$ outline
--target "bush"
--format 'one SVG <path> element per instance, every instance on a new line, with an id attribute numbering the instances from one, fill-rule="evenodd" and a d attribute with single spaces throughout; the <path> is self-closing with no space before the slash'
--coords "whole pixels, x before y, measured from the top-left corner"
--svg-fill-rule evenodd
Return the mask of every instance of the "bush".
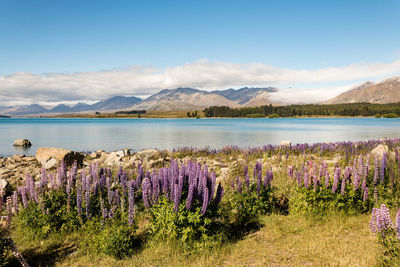
<path id="1" fill-rule="evenodd" d="M 84 236 L 80 244 L 80 248 L 85 251 L 90 251 L 95 253 L 99 253 L 121 259 L 132 254 L 136 246 L 134 232 L 135 234 L 135 227 L 123 222 L 114 220 L 104 224 L 97 220 L 93 219 L 86 224 L 84 231 Z"/>
<path id="2" fill-rule="evenodd" d="M 348 214 L 354 214 L 367 212 L 371 209 L 373 204 L 370 198 L 364 201 L 363 200 L 363 196 L 361 189 L 353 190 L 353 186 L 347 186 L 343 195 L 339 192 L 332 193 L 331 188 L 318 187 L 315 191 L 312 187 L 308 188 L 296 186 L 293 190 L 289 202 L 289 213 L 306 215 L 314 217 L 320 217 L 332 211 L 343 211 Z"/>
<path id="3" fill-rule="evenodd" d="M 384 118 L 399 118 L 399 116 L 397 114 L 393 113 L 388 113 L 381 116 Z"/>
<path id="4" fill-rule="evenodd" d="M 268 114 L 268 118 L 280 118 L 279 114 L 274 113 L 269 115 Z"/>
<path id="5" fill-rule="evenodd" d="M 18 215 L 14 218 L 15 229 L 18 235 L 19 235 L 25 239 L 30 240 L 42 240 L 48 237 L 53 230 L 51 226 L 50 220 L 50 216 L 43 212 L 41 208 L 37 204 L 30 202 L 26 208 L 21 210 Z"/>
<path id="6" fill-rule="evenodd" d="M 184 246 L 185 249 L 190 248 L 201 247 L 206 248 L 211 246 L 216 242 L 220 241 L 222 237 L 222 233 L 219 221 L 218 223 L 219 213 L 217 207 L 211 204 L 204 215 L 201 214 L 201 206 L 197 205 L 188 210 L 183 202 L 179 206 L 178 211 L 174 211 L 174 204 L 168 199 L 164 197 L 161 197 L 158 204 L 152 206 L 150 210 L 150 221 L 151 225 L 150 232 L 154 240 L 163 241 L 177 241 Z"/>
<path id="7" fill-rule="evenodd" d="M 4 266 L 7 262 L 6 260 L 7 258 L 9 247 L 8 243 L 8 239 L 6 235 L 6 230 L 4 229 L 0 226 L 0 266 Z"/>

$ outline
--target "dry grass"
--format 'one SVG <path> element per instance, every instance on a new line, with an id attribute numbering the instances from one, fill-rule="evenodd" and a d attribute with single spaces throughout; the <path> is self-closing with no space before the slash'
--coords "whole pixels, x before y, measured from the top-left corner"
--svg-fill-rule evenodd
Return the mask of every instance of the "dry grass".
<path id="1" fill-rule="evenodd" d="M 130 258 L 120 261 L 105 256 L 72 254 L 56 264 L 58 266 L 194 266 L 375 266 L 378 249 L 375 236 L 371 234 L 368 228 L 369 215 L 349 216 L 336 214 L 327 217 L 321 221 L 295 216 L 272 215 L 263 218 L 264 226 L 258 231 L 247 236 L 238 242 L 225 245 L 210 252 L 206 252 L 193 255 L 185 255 L 171 244 L 148 244 L 140 251 Z"/>

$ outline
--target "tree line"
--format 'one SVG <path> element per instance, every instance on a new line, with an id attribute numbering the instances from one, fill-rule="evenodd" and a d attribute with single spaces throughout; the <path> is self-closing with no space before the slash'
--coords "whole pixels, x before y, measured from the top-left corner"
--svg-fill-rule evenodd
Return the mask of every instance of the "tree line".
<path id="1" fill-rule="evenodd" d="M 205 117 L 284 117 L 307 116 L 312 116 L 316 115 L 323 116 L 374 116 L 378 117 L 389 114 L 400 116 L 400 102 L 396 103 L 384 104 L 358 103 L 338 104 L 323 105 L 319 104 L 293 105 L 279 106 L 267 105 L 256 107 L 232 108 L 225 106 L 214 106 L 204 109 Z"/>

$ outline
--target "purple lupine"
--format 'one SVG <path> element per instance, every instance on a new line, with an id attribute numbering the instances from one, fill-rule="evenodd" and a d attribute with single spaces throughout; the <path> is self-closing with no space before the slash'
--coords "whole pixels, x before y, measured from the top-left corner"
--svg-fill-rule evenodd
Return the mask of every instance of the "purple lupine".
<path id="1" fill-rule="evenodd" d="M 343 178 L 342 180 L 341 187 L 341 194 L 344 195 L 345 193 L 346 181 L 347 180 Z"/>
<path id="2" fill-rule="evenodd" d="M 17 191 L 14 191 L 13 196 L 12 194 L 13 206 L 14 210 L 17 215 L 19 212 L 18 194 Z"/>
<path id="3" fill-rule="evenodd" d="M 149 209 L 150 205 L 150 198 L 151 194 L 150 190 L 151 184 L 150 180 L 148 178 L 144 178 L 142 184 L 142 197 L 145 208 Z"/>
<path id="4" fill-rule="evenodd" d="M 249 190 L 250 184 L 250 180 L 249 175 L 250 174 L 246 173 L 245 178 L 245 184 L 247 188 L 247 190 Z"/>
<path id="5" fill-rule="evenodd" d="M 108 213 L 107 208 L 103 208 L 102 211 L 102 216 L 104 221 L 107 219 L 108 215 Z"/>
<path id="6" fill-rule="evenodd" d="M 203 198 L 203 202 L 200 214 L 203 215 L 205 214 L 207 210 L 208 200 L 209 194 L 207 186 L 205 189 L 204 187 Z"/>
<path id="7" fill-rule="evenodd" d="M 26 187 L 21 187 L 20 193 L 22 201 L 24 207 L 25 209 L 28 205 L 26 190 Z"/>
<path id="8" fill-rule="evenodd" d="M 7 227 L 8 229 L 11 225 L 12 217 L 12 200 L 10 196 L 6 198 L 6 202 L 7 218 Z"/>
<path id="9" fill-rule="evenodd" d="M 364 191 L 362 192 L 364 192 L 363 195 L 363 202 L 365 202 L 367 200 L 368 196 L 368 187 L 366 187 Z"/>
<path id="10" fill-rule="evenodd" d="M 330 179 L 329 171 L 326 170 L 325 175 L 325 188 L 327 189 L 329 187 L 329 183 Z"/>
<path id="11" fill-rule="evenodd" d="M 66 194 L 67 192 L 67 207 L 68 211 L 69 211 L 71 196 L 71 183 L 72 183 L 69 178 L 67 181 Z"/>
<path id="12" fill-rule="evenodd" d="M 378 159 L 376 156 L 375 161 L 375 166 L 374 173 L 373 184 L 376 185 L 378 181 L 379 166 Z"/>
<path id="13" fill-rule="evenodd" d="M 380 172 L 380 183 L 383 183 L 384 182 L 385 174 L 385 159 L 384 161 L 385 157 L 385 153 L 384 152 L 383 157 L 381 161 Z"/>
<path id="14" fill-rule="evenodd" d="M 308 189 L 309 183 L 309 175 L 306 171 L 306 173 L 304 173 L 304 187 Z"/>
<path id="15" fill-rule="evenodd" d="M 174 212 L 178 212 L 179 208 L 180 201 L 181 197 L 181 193 L 179 188 L 180 188 L 179 184 L 175 184 L 174 189 Z"/>
<path id="16" fill-rule="evenodd" d="M 90 193 L 91 192 L 87 191 L 85 193 L 85 207 L 86 215 L 87 219 L 90 219 Z"/>
<path id="17" fill-rule="evenodd" d="M 242 192 L 242 183 L 238 175 L 236 178 L 237 190 L 237 191 L 240 195 Z"/>
<path id="18" fill-rule="evenodd" d="M 293 167 L 291 164 L 288 168 L 288 174 L 291 179 L 293 179 Z"/>
<path id="19" fill-rule="evenodd" d="M 379 232 L 384 238 L 385 236 L 385 231 L 393 227 L 393 224 L 391 219 L 389 209 L 384 205 L 386 204 L 382 204 L 380 208 L 381 209 L 373 208 L 371 221 L 370 222 L 370 227 L 371 231 L 375 233 Z"/>
<path id="20" fill-rule="evenodd" d="M 128 222 L 129 220 L 129 225 L 132 225 L 134 221 L 134 188 L 132 184 L 130 184 L 129 187 L 128 195 L 129 199 L 129 205 L 128 209 L 129 215 Z"/>
<path id="21" fill-rule="evenodd" d="M 194 192 L 195 186 L 194 184 L 190 184 L 189 187 L 187 199 L 186 204 L 186 209 L 189 210 L 191 209 L 191 207 L 193 199 Z"/>
<path id="22" fill-rule="evenodd" d="M 339 168 L 336 168 L 334 172 L 334 179 L 332 189 L 332 193 L 335 193 L 338 187 L 340 173 Z"/>
<path id="23" fill-rule="evenodd" d="M 298 186 L 300 186 L 301 188 L 302 182 L 301 172 L 299 170 L 297 173 L 297 180 Z"/>
<path id="24" fill-rule="evenodd" d="M 212 172 L 211 175 L 211 184 L 210 193 L 209 202 L 211 202 L 211 201 L 214 197 L 215 190 L 216 184 L 216 176 L 214 172 Z"/>
<path id="25" fill-rule="evenodd" d="M 78 186 L 77 191 L 77 209 L 78 215 L 80 218 L 82 211 L 82 195 L 81 188 L 82 187 Z"/>
<path id="26" fill-rule="evenodd" d="M 399 209 L 396 214 L 395 224 L 397 239 L 400 239 L 400 209 Z"/>

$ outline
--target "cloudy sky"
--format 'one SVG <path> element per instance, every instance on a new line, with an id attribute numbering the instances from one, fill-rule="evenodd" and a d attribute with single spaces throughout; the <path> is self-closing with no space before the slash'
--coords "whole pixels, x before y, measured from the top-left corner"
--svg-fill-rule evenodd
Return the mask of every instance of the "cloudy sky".
<path id="1" fill-rule="evenodd" d="M 147 96 L 166 88 L 191 87 L 207 90 L 238 88 L 245 86 L 274 86 L 281 89 L 275 98 L 288 101 L 320 101 L 328 99 L 366 80 L 377 81 L 400 74 L 400 1 L 331 1 L 331 5 L 324 1 L 234 1 L 163 1 L 28 1 L 2 0 L 0 8 L 0 105 L 36 103 L 74 103 L 80 101 L 89 102 L 116 95 Z"/>

